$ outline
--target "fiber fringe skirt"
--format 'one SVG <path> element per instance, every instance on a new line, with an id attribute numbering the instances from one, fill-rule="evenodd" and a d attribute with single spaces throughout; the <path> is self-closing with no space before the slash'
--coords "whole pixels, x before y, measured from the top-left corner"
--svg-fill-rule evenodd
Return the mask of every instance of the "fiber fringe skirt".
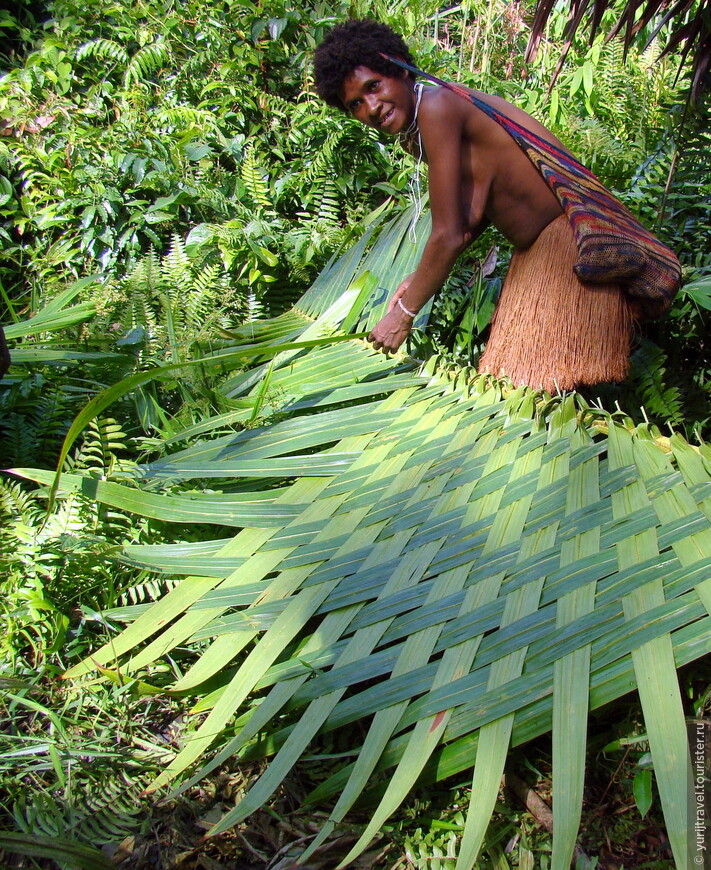
<path id="1" fill-rule="evenodd" d="M 531 247 L 514 252 L 492 322 L 489 340 L 480 361 L 479 370 L 499 377 L 506 376 L 517 386 L 523 384 L 551 392 L 574 389 L 580 386 L 624 380 L 628 371 L 630 344 L 634 321 L 626 296 L 618 284 L 583 284 L 572 271 L 579 254 L 566 215 L 561 215 L 546 227 Z"/>

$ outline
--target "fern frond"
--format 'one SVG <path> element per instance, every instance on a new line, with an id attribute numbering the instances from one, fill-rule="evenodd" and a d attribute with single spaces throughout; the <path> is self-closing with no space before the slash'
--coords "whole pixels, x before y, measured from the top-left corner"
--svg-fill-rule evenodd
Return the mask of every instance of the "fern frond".
<path id="1" fill-rule="evenodd" d="M 201 203 L 203 203 L 211 210 L 224 217 L 231 217 L 234 215 L 236 206 L 234 199 L 215 187 L 215 173 L 212 169 L 209 173 L 197 172 L 200 178 L 205 178 L 205 181 L 200 180 L 197 187 Z"/>
<path id="2" fill-rule="evenodd" d="M 264 209 L 269 209 L 271 205 L 268 182 L 268 173 L 257 161 L 254 146 L 250 146 L 245 153 L 241 168 L 241 177 L 247 191 L 254 204 Z"/>
<path id="3" fill-rule="evenodd" d="M 46 542 L 51 539 L 59 539 L 66 536 L 75 537 L 83 533 L 87 521 L 83 513 L 84 501 L 73 493 L 59 502 L 55 510 L 48 518 L 38 537 L 41 541 Z"/>
<path id="4" fill-rule="evenodd" d="M 33 494 L 24 490 L 19 482 L 0 479 L 0 513 L 13 520 L 19 520 L 27 525 L 33 525 L 40 512 L 40 509 Z"/>
<path id="5" fill-rule="evenodd" d="M 87 783 L 83 794 L 72 802 L 55 800 L 51 795 L 40 790 L 30 798 L 21 800 L 16 803 L 13 814 L 18 828 L 27 832 L 41 833 L 49 837 L 68 836 L 76 837 L 79 841 L 101 844 L 120 841 L 139 827 L 141 816 L 145 815 L 145 808 L 141 806 L 139 795 L 148 779 L 147 775 L 131 778 L 124 771 L 122 776 L 102 776 L 97 782 Z M 108 775 L 113 772 L 111 766 L 104 765 Z"/>
<path id="6" fill-rule="evenodd" d="M 128 274 L 125 280 L 124 285 L 127 292 L 131 292 L 137 289 L 147 289 L 152 293 L 157 293 L 161 288 L 161 278 L 160 259 L 155 251 L 152 247 L 135 265 Z"/>
<path id="7" fill-rule="evenodd" d="M 165 42 L 159 39 L 155 42 L 143 46 L 137 50 L 128 63 L 124 78 L 124 83 L 127 87 L 132 83 L 148 79 L 158 70 L 169 61 L 169 53 Z"/>
<path id="8" fill-rule="evenodd" d="M 71 420 L 70 406 L 73 397 L 61 387 L 54 388 L 49 394 L 39 394 L 39 388 L 31 390 L 27 396 L 9 395 L 0 407 L 0 463 L 2 467 L 12 467 L 45 462 L 51 463 L 58 453 L 61 443 Z"/>
<path id="9" fill-rule="evenodd" d="M 190 130 L 194 130 L 205 133 L 213 131 L 217 125 L 215 116 L 210 111 L 194 108 L 189 106 L 181 105 L 162 109 L 156 112 L 154 116 L 156 126 L 161 130 L 180 133 Z"/>
<path id="10" fill-rule="evenodd" d="M 116 465 L 117 458 L 115 451 L 125 449 L 127 436 L 114 418 L 106 417 L 101 417 L 89 422 L 82 446 L 76 458 L 76 466 L 97 472 L 104 476 L 109 476 Z"/>
<path id="11" fill-rule="evenodd" d="M 637 391 L 643 406 L 648 414 L 660 418 L 672 426 L 683 421 L 682 399 L 678 387 L 667 385 L 665 380 L 667 355 L 659 346 L 647 339 L 643 339 L 631 359 L 630 381 Z"/>
<path id="12" fill-rule="evenodd" d="M 332 224 L 337 224 L 339 217 L 339 202 L 338 189 L 332 177 L 323 183 L 321 187 L 321 192 L 318 203 L 316 215 L 317 219 Z"/>
<path id="13" fill-rule="evenodd" d="M 225 275 L 217 264 L 208 265 L 195 273 L 191 290 L 185 298 L 183 304 L 183 314 L 186 325 L 197 332 L 203 332 L 220 314 L 220 299 L 225 283 Z"/>
<path id="14" fill-rule="evenodd" d="M 192 285 L 192 264 L 186 253 L 183 241 L 177 234 L 173 234 L 168 252 L 162 260 L 160 265 L 161 285 L 171 300 L 183 302 Z"/>
<path id="15" fill-rule="evenodd" d="M 143 330 L 131 339 L 135 345 L 141 345 L 142 359 L 161 358 L 169 347 L 174 358 L 181 358 L 191 345 L 213 330 L 215 322 L 242 310 L 244 289 L 231 279 L 223 266 L 215 260 L 202 260 L 203 254 L 188 254 L 183 240 L 174 234 L 167 254 L 160 259 L 153 248 L 139 260 L 124 279 L 107 285 L 103 309 L 110 314 L 115 309 L 125 336 L 129 336 L 132 330 Z M 239 222 L 233 221 L 226 225 L 210 225 L 210 229 L 225 249 L 245 247 L 245 229 Z"/>
<path id="16" fill-rule="evenodd" d="M 156 576 L 152 574 L 142 582 L 134 584 L 119 597 L 117 607 L 124 608 L 153 602 L 169 592 L 181 583 L 181 578 Z"/>
<path id="17" fill-rule="evenodd" d="M 121 326 L 126 331 L 139 327 L 144 329 L 149 338 L 155 338 L 158 331 L 158 319 L 153 303 L 162 291 L 162 276 L 159 257 L 152 247 L 135 265 L 127 276 L 116 288 L 118 295 L 124 301 L 119 310 Z"/>
<path id="18" fill-rule="evenodd" d="M 281 118 L 288 118 L 291 114 L 293 108 L 291 103 L 287 100 L 274 93 L 269 93 L 249 83 L 245 83 L 245 95 L 251 98 L 256 106 L 258 106 L 269 118 L 277 121 Z"/>
<path id="19" fill-rule="evenodd" d="M 304 174 L 306 181 L 312 185 L 317 183 L 319 179 L 323 177 L 325 172 L 329 170 L 333 173 L 334 166 L 337 165 L 339 155 L 344 144 L 345 135 L 343 130 L 336 130 L 330 132 L 324 141 L 321 148 L 314 156 L 313 160 L 309 161 Z"/>
<path id="20" fill-rule="evenodd" d="M 79 60 L 90 58 L 102 60 L 111 60 L 118 64 L 124 65 L 130 61 L 127 53 L 123 47 L 114 41 L 102 38 L 98 38 L 84 43 L 77 48 L 75 57 Z"/>
<path id="21" fill-rule="evenodd" d="M 260 319 L 264 314 L 265 308 L 262 300 L 258 298 L 252 289 L 250 288 L 247 293 L 245 304 L 245 308 L 244 323 L 251 323 Z"/>

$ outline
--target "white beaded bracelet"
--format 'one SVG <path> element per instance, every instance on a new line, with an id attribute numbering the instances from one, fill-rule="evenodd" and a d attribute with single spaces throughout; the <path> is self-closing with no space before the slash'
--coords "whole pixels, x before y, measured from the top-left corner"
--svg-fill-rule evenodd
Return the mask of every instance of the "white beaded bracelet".
<path id="1" fill-rule="evenodd" d="M 397 298 L 397 303 L 401 310 L 411 318 L 414 320 L 417 315 L 411 311 L 402 303 L 401 298 Z"/>

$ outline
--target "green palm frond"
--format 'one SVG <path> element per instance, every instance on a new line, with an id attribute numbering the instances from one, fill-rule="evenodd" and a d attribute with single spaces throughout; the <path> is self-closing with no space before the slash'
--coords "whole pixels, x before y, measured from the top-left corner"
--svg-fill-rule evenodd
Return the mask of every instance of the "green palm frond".
<path id="1" fill-rule="evenodd" d="M 224 434 L 225 415 L 192 427 L 188 447 L 142 467 L 124 484 L 65 474 L 60 487 L 167 522 L 194 518 L 238 529 L 232 538 L 166 549 L 130 548 L 126 561 L 186 577 L 151 606 L 126 613 L 126 629 L 66 675 L 72 678 L 119 662 L 122 674 L 134 674 L 180 645 L 196 649 L 193 663 L 171 688 L 194 694 L 204 718 L 151 788 L 179 781 L 185 789 L 231 755 L 272 760 L 238 805 L 211 829 L 214 835 L 241 821 L 267 800 L 317 735 L 360 720 L 366 735 L 354 761 L 320 786 L 312 801 L 339 795 L 327 823 L 302 860 L 328 836 L 361 794 L 388 775 L 372 820 L 342 866 L 356 858 L 420 777 L 436 779 L 473 767 L 472 800 L 457 861 L 458 870 L 473 867 L 492 812 L 509 748 L 550 730 L 553 738 L 554 870 L 569 867 L 580 818 L 588 711 L 638 688 L 670 840 L 678 865 L 685 865 L 688 747 L 676 668 L 708 652 L 711 623 L 711 449 L 692 447 L 676 434 L 662 443 L 648 426 L 635 426 L 590 407 L 577 394 L 552 399 L 524 388 L 511 391 L 463 368 L 443 369 L 435 358 L 419 369 L 406 356 L 384 357 L 359 339 L 303 348 L 306 338 L 365 329 L 378 318 L 399 277 L 410 272 L 419 247 L 408 240 L 409 214 L 383 231 L 366 255 L 366 239 L 326 270 L 293 310 L 271 321 L 247 325 L 236 339 L 265 355 L 265 361 L 227 379 L 221 390 L 244 406 L 229 414 L 231 423 L 249 422 L 256 406 L 269 423 Z M 42 485 L 52 481 L 49 472 L 19 470 Z M 193 480 L 194 493 L 174 493 L 175 484 Z"/>
<path id="2" fill-rule="evenodd" d="M 4 853 L 17 856 L 28 856 L 36 858 L 46 858 L 56 862 L 60 861 L 81 870 L 110 870 L 114 865 L 100 850 L 90 847 L 62 838 L 38 835 L 36 831 L 31 833 L 4 832 L 0 833 L 0 848 Z"/>
<path id="3" fill-rule="evenodd" d="M 84 302 L 72 304 L 77 295 L 85 288 L 96 281 L 95 275 L 74 282 L 28 319 L 10 324 L 4 327 L 5 335 L 8 341 L 27 336 L 39 336 L 64 329 L 87 320 L 95 314 L 95 306 L 90 302 Z M 17 362 L 17 356 L 15 352 L 12 359 Z"/>

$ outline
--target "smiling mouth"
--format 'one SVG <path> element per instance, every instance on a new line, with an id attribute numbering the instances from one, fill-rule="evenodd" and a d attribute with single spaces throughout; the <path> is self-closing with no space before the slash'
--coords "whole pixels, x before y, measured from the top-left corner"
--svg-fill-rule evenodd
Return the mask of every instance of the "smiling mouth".
<path id="1" fill-rule="evenodd" d="M 378 125 L 381 128 L 387 125 L 392 118 L 394 110 L 391 108 L 383 117 L 383 118 L 379 120 Z"/>

